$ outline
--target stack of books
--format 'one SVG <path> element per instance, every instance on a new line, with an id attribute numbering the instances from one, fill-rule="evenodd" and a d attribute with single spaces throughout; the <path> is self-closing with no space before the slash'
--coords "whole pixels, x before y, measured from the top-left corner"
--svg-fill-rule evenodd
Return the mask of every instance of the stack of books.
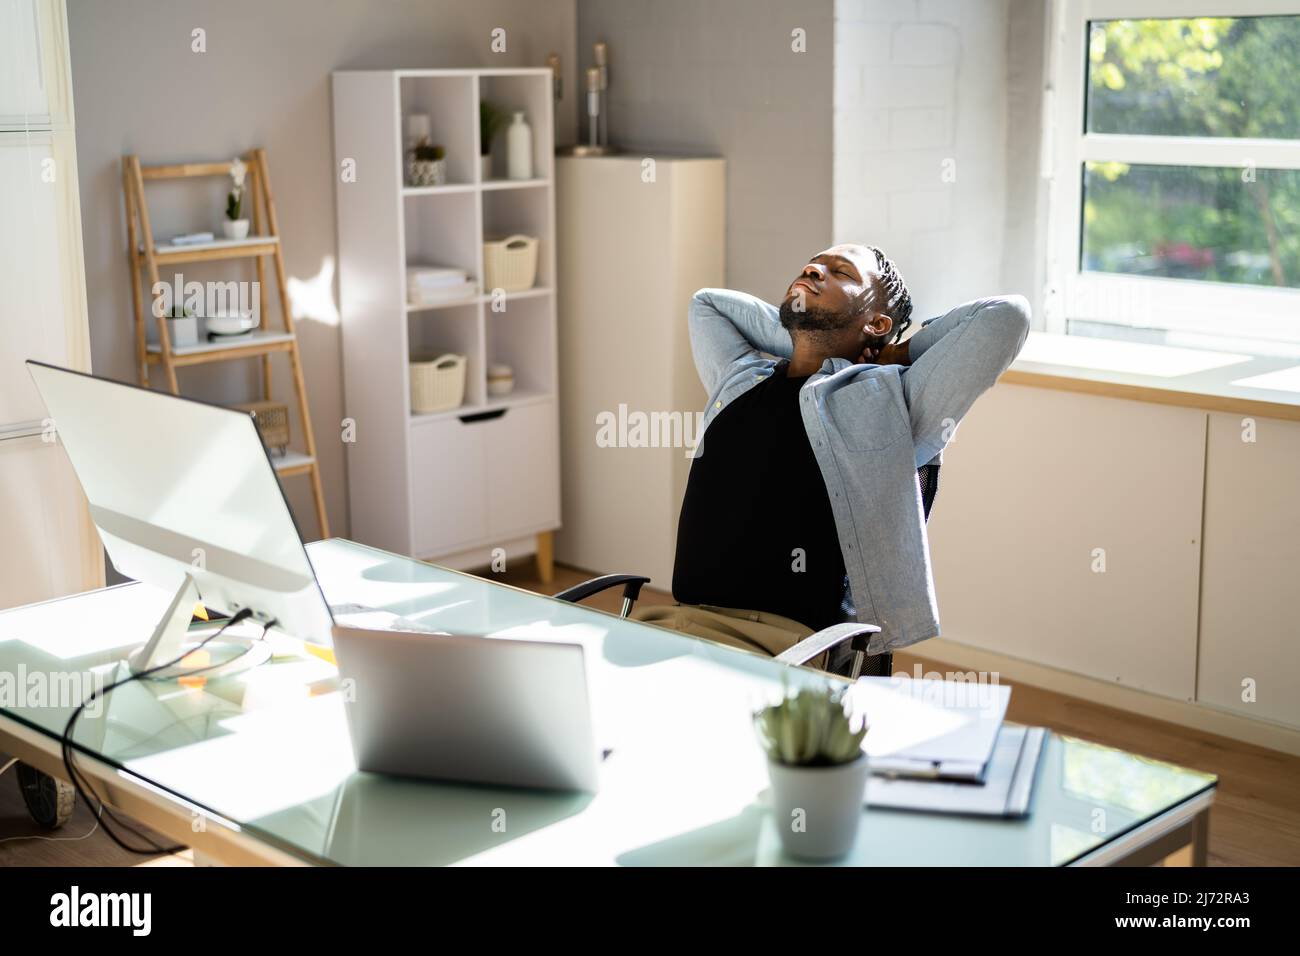
<path id="1" fill-rule="evenodd" d="M 430 265 L 410 265 L 406 269 L 407 287 L 407 300 L 409 304 L 418 306 L 433 305 L 471 298 L 477 291 L 475 283 L 469 276 L 466 270 L 454 267 Z"/>

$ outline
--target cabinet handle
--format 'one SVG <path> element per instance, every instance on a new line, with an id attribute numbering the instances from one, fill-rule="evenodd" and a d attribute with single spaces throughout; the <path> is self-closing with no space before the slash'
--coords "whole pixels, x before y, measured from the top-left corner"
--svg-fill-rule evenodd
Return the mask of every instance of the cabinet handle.
<path id="1" fill-rule="evenodd" d="M 463 424 L 469 424 L 501 418 L 505 415 L 508 409 L 497 409 L 458 417 Z"/>

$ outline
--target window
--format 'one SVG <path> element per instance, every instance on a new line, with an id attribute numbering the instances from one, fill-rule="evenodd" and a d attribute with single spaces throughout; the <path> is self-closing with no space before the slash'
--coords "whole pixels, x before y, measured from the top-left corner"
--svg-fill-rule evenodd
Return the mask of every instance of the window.
<path id="1" fill-rule="evenodd" d="M 1053 25 L 1052 88 L 1048 101 L 1051 186 L 1046 323 L 1048 331 L 1069 333 L 1097 323 L 1154 329 L 1220 340 L 1264 339 L 1300 343 L 1300 3 L 1295 0 L 1210 0 L 1223 16 L 1204 16 L 1208 8 L 1178 0 L 1060 0 Z"/>

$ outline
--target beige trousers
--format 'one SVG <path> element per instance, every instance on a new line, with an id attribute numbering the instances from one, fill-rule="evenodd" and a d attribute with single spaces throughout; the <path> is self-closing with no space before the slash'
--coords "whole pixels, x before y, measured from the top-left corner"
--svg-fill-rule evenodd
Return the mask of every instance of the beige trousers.
<path id="1" fill-rule="evenodd" d="M 678 632 L 774 657 L 813 633 L 812 629 L 792 619 L 767 612 L 702 605 L 661 605 L 633 609 L 630 618 Z M 830 653 L 826 652 L 805 665 L 824 670 Z"/>

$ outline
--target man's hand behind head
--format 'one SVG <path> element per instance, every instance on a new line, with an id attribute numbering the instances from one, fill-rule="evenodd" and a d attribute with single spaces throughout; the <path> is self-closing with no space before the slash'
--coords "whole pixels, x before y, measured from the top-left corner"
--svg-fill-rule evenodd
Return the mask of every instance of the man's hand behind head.
<path id="1" fill-rule="evenodd" d="M 910 364 L 908 342 L 904 341 L 897 343 L 890 343 L 875 349 L 867 349 L 859 356 L 858 364 L 866 364 L 889 365 L 891 364 L 904 365 Z"/>

